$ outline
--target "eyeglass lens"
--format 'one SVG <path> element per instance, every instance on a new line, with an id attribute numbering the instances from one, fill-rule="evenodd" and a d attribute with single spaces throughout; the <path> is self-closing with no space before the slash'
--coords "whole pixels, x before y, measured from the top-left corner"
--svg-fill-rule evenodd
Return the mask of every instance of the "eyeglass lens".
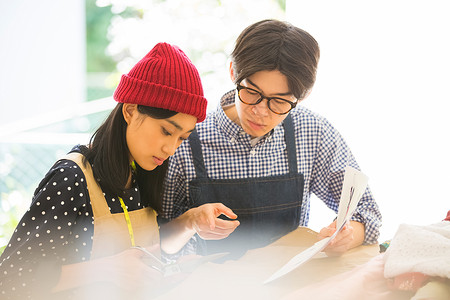
<path id="1" fill-rule="evenodd" d="M 250 105 L 254 105 L 258 103 L 263 96 L 262 94 L 254 90 L 246 88 L 241 86 L 238 95 L 241 101 L 246 104 Z M 263 97 L 269 100 L 267 104 L 270 110 L 278 114 L 283 114 L 289 112 L 293 106 L 286 100 L 275 98 L 271 98 Z"/>

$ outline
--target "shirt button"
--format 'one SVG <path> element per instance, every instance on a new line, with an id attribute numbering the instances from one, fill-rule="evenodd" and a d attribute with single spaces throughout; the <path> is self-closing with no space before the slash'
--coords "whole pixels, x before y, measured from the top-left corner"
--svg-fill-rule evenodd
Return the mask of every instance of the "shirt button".
<path id="1" fill-rule="evenodd" d="M 236 141 L 236 140 L 233 136 L 230 140 L 230 143 L 234 144 Z"/>
<path id="2" fill-rule="evenodd" d="M 251 150 L 250 153 L 251 156 L 254 156 L 256 154 L 256 150 Z"/>

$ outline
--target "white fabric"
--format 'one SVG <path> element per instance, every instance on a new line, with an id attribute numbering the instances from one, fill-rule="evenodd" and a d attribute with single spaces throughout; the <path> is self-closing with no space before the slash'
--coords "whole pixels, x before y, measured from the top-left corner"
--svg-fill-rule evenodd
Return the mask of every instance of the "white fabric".
<path id="1" fill-rule="evenodd" d="M 393 238 L 385 255 L 385 265 L 384 274 L 386 278 L 391 278 L 405 273 L 414 272 L 419 272 L 431 276 L 436 276 L 450 278 L 450 222 L 444 221 L 439 223 L 426 226 L 419 226 L 402 224 Z"/>

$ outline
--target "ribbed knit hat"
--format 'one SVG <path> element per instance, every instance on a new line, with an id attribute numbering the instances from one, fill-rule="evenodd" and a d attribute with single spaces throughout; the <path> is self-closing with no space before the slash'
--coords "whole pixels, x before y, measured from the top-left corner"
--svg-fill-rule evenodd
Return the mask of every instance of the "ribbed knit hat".
<path id="1" fill-rule="evenodd" d="M 198 122 L 204 121 L 206 114 L 207 101 L 204 96 L 201 82 L 199 74 L 196 68 L 190 60 L 182 50 L 176 46 L 165 43 L 158 43 L 151 51 L 132 68 L 128 74 L 122 75 L 120 82 L 114 93 L 114 99 L 118 102 L 136 104 L 166 109 L 195 116 Z"/>

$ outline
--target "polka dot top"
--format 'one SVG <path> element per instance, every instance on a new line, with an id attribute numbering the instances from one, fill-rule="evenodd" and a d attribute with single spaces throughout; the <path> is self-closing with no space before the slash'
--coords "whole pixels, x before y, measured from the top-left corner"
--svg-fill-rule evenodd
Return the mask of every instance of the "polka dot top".
<path id="1" fill-rule="evenodd" d="M 59 160 L 49 171 L 36 190 L 30 207 L 21 219 L 0 259 L 0 299 L 32 299 L 37 295 L 47 294 L 59 279 L 62 265 L 82 262 L 90 259 L 94 228 L 94 220 L 85 178 L 81 170 L 74 162 L 67 160 Z M 133 179 L 132 188 L 126 191 L 123 200 L 129 211 L 140 209 L 146 206 L 141 202 L 137 182 Z M 124 212 L 116 195 L 104 194 L 112 214 Z"/>

